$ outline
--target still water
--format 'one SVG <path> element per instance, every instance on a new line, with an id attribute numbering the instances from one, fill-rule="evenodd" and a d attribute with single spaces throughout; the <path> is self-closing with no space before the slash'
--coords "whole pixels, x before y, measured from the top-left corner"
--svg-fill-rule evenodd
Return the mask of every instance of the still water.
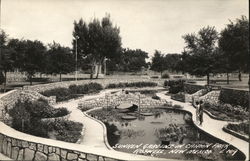
<path id="1" fill-rule="evenodd" d="M 169 158 L 187 160 L 244 160 L 245 156 L 237 149 L 217 139 L 202 132 L 195 128 L 189 114 L 183 111 L 157 108 L 146 112 L 153 112 L 152 116 L 139 116 L 135 113 L 127 113 L 122 115 L 133 115 L 138 117 L 134 120 L 100 119 L 106 124 L 108 136 L 108 141 L 111 147 L 118 151 L 144 155 L 148 155 L 163 158 Z"/>

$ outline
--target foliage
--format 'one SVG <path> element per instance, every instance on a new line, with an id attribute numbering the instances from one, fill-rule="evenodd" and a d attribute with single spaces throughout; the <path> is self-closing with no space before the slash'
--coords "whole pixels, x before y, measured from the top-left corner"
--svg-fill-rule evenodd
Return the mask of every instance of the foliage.
<path id="1" fill-rule="evenodd" d="M 168 80 L 164 81 L 164 86 L 168 86 L 170 87 L 169 89 L 169 93 L 175 94 L 180 92 L 183 91 L 184 91 L 184 84 L 185 80 L 179 79 L 177 80 Z"/>
<path id="2" fill-rule="evenodd" d="M 60 82 L 61 80 L 61 74 L 64 74 L 69 73 L 75 70 L 75 61 L 74 56 L 71 52 L 71 49 L 67 47 L 64 47 L 57 43 L 53 42 L 53 44 L 49 44 L 49 49 L 46 54 L 47 56 L 47 60 L 46 73 L 53 74 L 60 74 Z"/>
<path id="3" fill-rule="evenodd" d="M 179 71 L 179 68 L 177 66 L 179 62 L 181 59 L 181 55 L 179 54 L 165 54 L 167 55 L 161 54 L 161 52 L 157 50 L 156 50 L 152 59 L 152 61 L 151 70 L 159 72 L 161 72 L 161 76 L 164 70 Z"/>
<path id="4" fill-rule="evenodd" d="M 77 98 L 78 97 L 83 95 L 81 94 L 87 94 L 94 93 L 98 92 L 103 89 L 102 85 L 99 85 L 101 84 L 91 82 L 91 83 L 86 84 L 82 85 L 70 85 L 69 88 L 56 88 L 42 92 L 41 94 L 43 94 L 45 96 L 56 96 L 58 102 L 68 100 L 73 98 Z"/>
<path id="5" fill-rule="evenodd" d="M 122 83 L 114 84 L 116 83 L 111 83 L 106 86 L 106 88 L 119 88 L 134 87 L 140 87 L 138 88 L 147 87 L 153 87 L 157 86 L 157 83 L 151 82 L 130 82 L 132 83 L 125 82 L 127 83 Z"/>
<path id="6" fill-rule="evenodd" d="M 103 62 L 105 58 L 106 58 L 110 59 L 115 57 L 120 53 L 121 43 L 121 38 L 119 34 L 120 31 L 118 27 L 113 25 L 110 19 L 110 15 L 106 15 L 101 21 L 101 23 L 98 19 L 94 19 L 88 24 L 81 19 L 77 22 L 75 20 L 74 25 L 73 37 L 74 37 L 73 43 L 73 47 L 74 51 L 76 47 L 76 43 L 77 41 L 77 53 L 79 54 L 79 58 L 83 60 L 83 59 L 87 59 L 91 61 L 89 61 L 90 66 L 97 65 L 98 65 L 98 70 L 99 72 L 99 67 Z M 96 77 L 98 78 L 98 73 Z"/>
<path id="7" fill-rule="evenodd" d="M 154 55 L 152 59 L 151 70 L 159 72 L 163 73 L 161 72 L 165 69 L 164 67 L 165 63 L 164 62 L 164 57 L 163 53 L 162 55 L 160 51 L 156 50 L 155 51 Z"/>
<path id="8" fill-rule="evenodd" d="M 185 102 L 185 94 L 181 92 L 180 92 L 176 94 L 172 94 L 171 97 L 171 99 L 183 102 Z"/>
<path id="9" fill-rule="evenodd" d="M 33 101 L 25 100 L 24 101 L 18 100 L 14 107 L 8 111 L 9 114 L 12 118 L 12 127 L 17 130 L 33 135 L 38 136 L 44 137 L 48 137 L 48 125 L 43 123 L 41 120 L 43 118 L 59 117 L 67 115 L 70 112 L 65 108 L 61 108 L 55 109 L 51 106 L 49 105 L 47 101 L 42 99 L 38 99 L 37 101 Z"/>
<path id="10" fill-rule="evenodd" d="M 77 122 L 75 122 L 67 120 L 56 120 L 53 122 L 49 122 L 45 124 L 48 124 L 47 129 L 47 131 L 51 132 L 53 131 L 55 132 L 55 136 L 57 140 L 65 141 L 67 142 L 76 143 L 81 136 L 81 133 L 83 126 L 81 123 Z"/>
<path id="11" fill-rule="evenodd" d="M 248 109 L 249 103 L 249 91 L 240 90 L 238 89 L 222 88 L 219 96 L 219 100 L 224 103 L 228 103 L 234 105 L 239 105 L 245 108 L 246 109 Z"/>
<path id="12" fill-rule="evenodd" d="M 222 30 L 220 34 L 221 36 L 219 40 L 219 47 L 220 49 L 223 53 L 223 59 L 227 61 L 224 63 L 227 68 L 226 70 L 227 70 L 231 71 L 236 69 L 240 71 L 248 71 L 249 67 L 249 59 L 250 61 L 249 52 L 249 21 L 246 16 L 242 16 L 240 19 L 236 19 L 235 23 L 231 21 L 229 22 L 231 23 L 227 24 L 226 28 Z"/>
<path id="13" fill-rule="evenodd" d="M 215 59 L 214 55 L 216 48 L 216 43 L 218 38 L 218 34 L 214 27 L 207 26 L 199 30 L 198 34 L 187 34 L 183 36 L 183 38 L 186 44 L 186 49 L 189 49 L 186 51 L 184 51 L 183 56 L 183 60 L 186 65 L 185 68 L 186 72 L 199 76 L 207 76 L 207 84 L 209 84 L 209 74 L 215 69 L 214 64 L 216 60 Z"/>
<path id="14" fill-rule="evenodd" d="M 212 103 L 204 102 L 204 109 L 208 111 L 219 119 L 229 121 L 240 120 L 240 121 L 249 119 L 248 118 L 248 116 L 249 112 L 244 109 L 243 107 L 239 106 L 233 106 L 229 104 L 216 103 Z"/>
<path id="15" fill-rule="evenodd" d="M 161 78 L 165 78 L 169 79 L 170 77 L 169 73 L 164 72 L 161 77 Z"/>
<path id="16" fill-rule="evenodd" d="M 236 132 L 240 133 L 244 135 L 249 135 L 249 123 L 245 122 L 237 124 L 235 124 L 229 123 L 227 126 L 227 128 Z"/>

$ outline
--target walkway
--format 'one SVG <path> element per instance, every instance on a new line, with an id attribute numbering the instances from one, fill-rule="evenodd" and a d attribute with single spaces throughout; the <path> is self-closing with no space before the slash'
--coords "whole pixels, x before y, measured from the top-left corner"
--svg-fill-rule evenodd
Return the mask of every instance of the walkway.
<path id="1" fill-rule="evenodd" d="M 105 93 L 109 93 L 115 90 L 105 90 L 96 95 L 86 96 L 80 99 L 78 99 L 71 101 L 57 104 L 53 107 L 66 107 L 71 113 L 69 119 L 70 120 L 82 123 L 84 126 L 84 139 L 81 140 L 80 144 L 81 144 L 94 147 L 104 148 L 108 149 L 105 143 L 104 144 L 103 128 L 101 124 L 94 120 L 86 116 L 82 111 L 77 108 L 78 106 L 79 101 L 81 101 L 105 96 Z"/>
<path id="2" fill-rule="evenodd" d="M 190 104 L 192 103 L 185 103 L 173 100 L 168 96 L 165 95 L 166 92 L 161 92 L 156 94 L 158 96 L 163 99 L 164 99 L 169 102 L 170 100 L 173 104 L 174 105 L 180 105 L 184 107 L 183 109 L 192 113 L 193 117 L 192 117 L 194 122 L 197 127 L 206 132 L 228 143 L 234 146 L 244 153 L 246 156 L 246 160 L 249 160 L 249 143 L 232 135 L 227 133 L 222 130 L 223 127 L 229 123 L 227 121 L 223 121 L 217 120 L 210 118 L 205 112 L 203 115 L 203 119 L 204 121 L 202 125 L 202 126 L 196 124 L 198 123 L 194 120 L 196 117 L 196 112 L 195 108 Z"/>

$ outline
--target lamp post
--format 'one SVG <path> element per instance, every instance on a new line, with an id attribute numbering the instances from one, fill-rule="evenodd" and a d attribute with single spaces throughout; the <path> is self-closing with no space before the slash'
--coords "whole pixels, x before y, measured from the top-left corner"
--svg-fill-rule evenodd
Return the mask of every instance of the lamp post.
<path id="1" fill-rule="evenodd" d="M 76 43 L 75 48 L 75 55 L 76 53 L 75 60 L 75 81 L 77 81 L 77 73 L 78 75 L 77 70 L 77 41 L 79 38 L 79 36 L 76 36 L 75 39 Z"/>

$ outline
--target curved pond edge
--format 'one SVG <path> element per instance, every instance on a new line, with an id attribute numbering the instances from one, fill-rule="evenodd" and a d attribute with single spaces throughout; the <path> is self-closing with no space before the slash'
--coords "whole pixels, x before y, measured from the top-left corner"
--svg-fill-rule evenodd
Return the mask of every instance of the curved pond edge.
<path id="1" fill-rule="evenodd" d="M 248 138 L 246 137 L 248 136 L 246 136 L 234 131 L 227 128 L 227 125 L 223 127 L 223 131 L 224 131 L 232 135 L 241 139 L 250 143 L 250 139 Z"/>
<path id="2" fill-rule="evenodd" d="M 238 149 L 240 153 L 244 156 L 244 160 L 246 160 L 246 155 L 240 150 L 236 147 L 229 143 L 228 143 L 225 141 L 217 137 L 216 137 L 213 135 L 200 128 L 199 127 L 199 126 L 195 124 L 193 118 L 193 114 L 189 111 L 182 109 L 173 108 L 167 107 L 161 106 L 163 107 L 156 107 L 162 109 L 167 109 L 175 111 L 179 111 L 184 112 L 190 115 L 191 115 L 192 121 L 191 120 L 192 127 L 193 125 L 196 129 L 201 131 L 207 135 L 222 142 L 226 143 L 230 145 L 236 149 Z M 116 151 L 109 145 L 108 141 L 107 136 L 107 130 L 106 126 L 103 122 L 88 115 L 87 113 L 93 111 L 104 108 L 102 107 L 97 107 L 99 108 L 94 108 L 83 112 L 85 116 L 91 119 L 96 121 L 101 124 L 103 128 L 103 132 L 104 142 L 108 149 Z M 159 158 L 162 159 L 171 159 L 169 158 Z"/>
<path id="3" fill-rule="evenodd" d="M 108 141 L 107 136 L 107 129 L 105 125 L 102 121 L 99 120 L 94 118 L 95 117 L 92 117 L 86 113 L 100 109 L 104 108 L 102 107 L 98 107 L 96 108 L 90 109 L 88 110 L 83 112 L 84 115 L 89 118 L 101 124 L 103 128 L 103 134 L 104 142 L 106 146 L 109 150 L 115 150 L 109 145 Z"/>

